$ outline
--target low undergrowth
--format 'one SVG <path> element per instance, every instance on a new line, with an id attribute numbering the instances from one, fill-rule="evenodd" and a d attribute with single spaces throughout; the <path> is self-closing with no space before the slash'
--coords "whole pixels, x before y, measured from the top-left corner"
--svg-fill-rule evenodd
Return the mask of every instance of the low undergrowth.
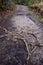
<path id="1" fill-rule="evenodd" d="M 36 3 L 34 4 L 29 7 L 30 9 L 30 13 L 33 14 L 31 15 L 35 17 L 35 19 L 36 19 L 42 23 L 43 23 L 43 1 L 42 1 L 38 3 Z"/>
<path id="2" fill-rule="evenodd" d="M 30 12 L 32 15 L 33 16 L 38 20 L 42 19 L 41 18 L 41 16 L 36 13 L 34 13 L 34 12 L 30 10 Z"/>
<path id="3" fill-rule="evenodd" d="M 0 21 L 2 19 L 6 19 L 10 16 L 15 12 L 16 7 L 14 6 L 13 8 L 5 10 L 0 12 Z"/>
<path id="4" fill-rule="evenodd" d="M 43 24 L 43 19 L 39 13 L 38 15 L 38 13 L 31 10 L 29 11 L 31 15 L 32 14 L 33 17 L 41 23 Z"/>

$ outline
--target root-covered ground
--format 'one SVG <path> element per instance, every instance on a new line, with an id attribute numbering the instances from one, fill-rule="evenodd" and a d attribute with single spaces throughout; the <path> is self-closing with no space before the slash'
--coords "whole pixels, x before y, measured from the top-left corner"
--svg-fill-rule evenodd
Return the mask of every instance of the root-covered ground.
<path id="1" fill-rule="evenodd" d="M 43 33 L 42 28 L 39 24 L 38 26 L 35 19 L 35 23 L 30 17 L 30 14 L 28 12 L 28 8 L 21 5 L 17 5 L 17 9 L 14 15 L 12 16 L 6 20 L 1 20 L 0 23 L 0 65 L 43 65 Z"/>

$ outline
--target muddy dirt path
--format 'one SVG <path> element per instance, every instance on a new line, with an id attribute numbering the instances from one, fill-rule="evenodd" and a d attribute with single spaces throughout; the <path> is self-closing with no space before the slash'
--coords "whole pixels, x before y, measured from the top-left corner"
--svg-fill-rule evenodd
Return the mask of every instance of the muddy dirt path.
<path id="1" fill-rule="evenodd" d="M 20 33 L 20 32 L 26 32 L 27 33 L 27 32 L 31 32 L 34 33 L 37 36 L 37 38 L 39 40 L 40 43 L 43 43 L 43 32 L 42 32 L 42 29 L 40 28 L 41 27 L 36 24 L 36 22 L 34 22 L 33 20 L 31 20 L 31 18 L 28 17 L 29 16 L 29 12 L 27 7 L 24 7 L 24 6 L 19 6 L 18 4 L 17 8 L 15 13 L 15 15 L 13 15 L 13 17 L 10 19 L 12 21 L 12 25 L 14 27 L 15 26 L 15 28 L 17 28 L 18 32 Z M 28 16 L 27 15 L 28 15 Z M 31 17 L 32 17 L 32 16 Z M 40 24 L 40 23 L 39 24 Z"/>
<path id="2" fill-rule="evenodd" d="M 37 23 L 37 21 L 32 17 L 31 14 L 29 13 L 28 8 L 26 6 L 18 5 L 16 7 L 18 8 L 16 9 L 15 13 L 11 17 L 6 20 L 2 20 L 0 21 L 0 26 L 2 26 L 0 27 L 0 65 L 6 65 L 7 64 L 7 65 L 24 65 L 25 63 L 27 63 L 27 58 L 30 59 L 28 57 L 31 56 L 32 53 L 32 58 L 31 59 L 34 65 L 34 63 L 37 63 L 37 65 L 41 64 L 41 61 L 40 60 L 43 60 L 43 47 L 40 48 L 35 46 L 35 44 L 39 43 L 39 44 L 42 44 L 43 45 L 43 30 L 42 30 L 43 28 L 41 27 L 40 23 Z M 1 35 L 5 35 L 5 36 L 1 36 Z M 27 46 L 27 43 L 29 43 Z M 29 64 L 29 65 L 32 65 L 32 64 Z M 7 34 L 8 32 L 9 34 Z M 6 36 L 5 34 L 7 34 Z M 38 40 L 37 42 L 36 40 Z M 34 35 L 36 35 L 34 36 Z M 27 40 L 25 41 L 25 40 Z M 24 43 L 26 43 L 24 44 Z M 21 57 L 21 56 L 23 56 Z M 1 28 L 2 27 L 2 28 Z M 20 34 L 20 35 L 19 35 Z M 33 34 L 34 34 L 34 35 Z M 15 39 L 16 38 L 16 39 Z M 30 44 L 31 43 L 31 44 Z M 30 44 L 30 45 L 29 44 Z M 29 46 L 28 46 L 29 45 Z M 32 45 L 32 46 L 31 46 Z M 34 51 L 35 51 L 35 52 Z M 33 52 L 34 52 L 34 53 Z M 39 59 L 40 58 L 40 59 Z M 30 63 L 30 62 L 29 62 Z M 10 64 L 9 63 L 10 63 Z"/>

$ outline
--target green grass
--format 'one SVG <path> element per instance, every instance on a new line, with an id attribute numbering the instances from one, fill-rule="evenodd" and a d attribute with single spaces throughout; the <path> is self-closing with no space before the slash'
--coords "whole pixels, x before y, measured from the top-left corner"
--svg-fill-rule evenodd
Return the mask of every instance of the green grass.
<path id="1" fill-rule="evenodd" d="M 30 15 L 31 13 L 33 17 L 39 21 L 40 21 L 41 17 L 41 16 L 31 11 L 30 10 Z"/>
<path id="2" fill-rule="evenodd" d="M 6 19 L 10 16 L 11 16 L 11 13 L 8 13 L 4 15 L 3 18 Z"/>
<path id="3" fill-rule="evenodd" d="M 2 16 L 3 19 L 6 19 L 10 17 L 15 11 L 10 12 L 12 13 L 7 13 L 3 15 Z"/>
<path id="4" fill-rule="evenodd" d="M 0 12 L 2 12 L 2 9 L 0 7 Z"/>

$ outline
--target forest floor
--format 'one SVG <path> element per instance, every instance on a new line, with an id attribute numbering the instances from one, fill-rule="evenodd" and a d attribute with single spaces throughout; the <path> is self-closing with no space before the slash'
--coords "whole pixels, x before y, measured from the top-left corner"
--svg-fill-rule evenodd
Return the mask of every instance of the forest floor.
<path id="1" fill-rule="evenodd" d="M 37 65 L 42 64 L 43 65 L 42 61 L 43 63 L 42 59 L 43 60 L 43 25 L 36 20 L 29 12 L 28 8 L 26 6 L 20 5 L 16 5 L 16 9 L 15 13 L 14 13 L 9 17 L 7 18 L 9 19 L 1 20 L 0 21 L 0 46 L 1 44 L 0 51 L 1 52 L 0 55 L 1 59 L 0 60 L 0 64 L 5 65 L 8 61 L 10 64 L 11 60 L 9 59 L 13 59 L 12 60 L 13 65 L 14 65 L 18 65 L 16 64 L 17 62 L 18 64 L 19 65 L 20 62 L 20 65 L 24 65 L 26 60 L 24 59 L 27 59 L 27 52 L 28 50 L 28 60 L 30 55 L 31 57 L 31 53 L 32 55 L 31 62 L 32 60 L 33 64 L 37 63 Z M 24 43 L 19 40 L 23 40 L 25 42 L 26 48 L 25 47 L 23 44 Z M 42 47 L 40 46 L 41 44 L 42 46 Z M 15 64 L 13 63 L 16 62 L 16 63 Z M 17 43 L 15 42 L 18 41 Z M 4 55 L 3 53 L 4 50 Z M 2 34 L 3 36 L 1 36 Z M 20 46 L 19 44 L 20 42 Z M 27 47 L 27 51 L 26 50 Z M 32 65 L 31 63 L 30 65 Z M 4 40 L 3 38 L 4 37 Z M 28 46 L 29 45 L 31 46 Z"/>
<path id="2" fill-rule="evenodd" d="M 34 5 L 30 6 L 30 13 L 38 20 L 43 24 L 43 2 L 39 2 L 41 3 L 32 4 Z"/>

